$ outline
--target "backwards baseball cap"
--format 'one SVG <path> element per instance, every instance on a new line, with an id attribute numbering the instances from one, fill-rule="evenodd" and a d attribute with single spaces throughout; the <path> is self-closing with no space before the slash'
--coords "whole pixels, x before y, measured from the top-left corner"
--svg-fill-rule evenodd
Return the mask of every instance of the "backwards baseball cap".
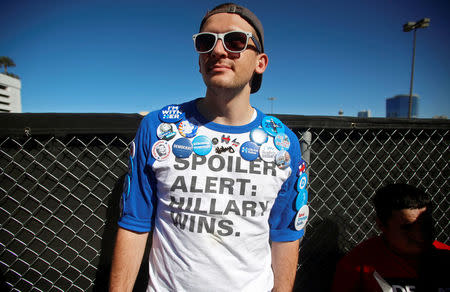
<path id="1" fill-rule="evenodd" d="M 252 26 L 256 32 L 257 36 L 257 41 L 259 41 L 261 49 L 260 53 L 264 53 L 264 32 L 262 24 L 253 12 L 246 8 L 236 4 L 232 3 L 225 3 L 215 7 L 205 15 L 200 25 L 200 32 L 204 24 L 209 17 L 215 14 L 222 13 L 238 14 Z M 251 93 L 254 93 L 258 91 L 261 85 L 262 81 L 262 74 L 254 73 L 251 84 Z"/>

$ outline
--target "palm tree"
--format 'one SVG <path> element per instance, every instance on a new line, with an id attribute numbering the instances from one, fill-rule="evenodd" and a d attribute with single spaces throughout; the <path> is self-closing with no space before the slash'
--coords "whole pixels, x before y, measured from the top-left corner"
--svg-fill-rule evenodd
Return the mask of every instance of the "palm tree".
<path id="1" fill-rule="evenodd" d="M 12 59 L 6 56 L 1 56 L 0 59 L 0 65 L 4 67 L 4 72 L 7 73 L 7 67 L 15 67 L 16 65 Z"/>

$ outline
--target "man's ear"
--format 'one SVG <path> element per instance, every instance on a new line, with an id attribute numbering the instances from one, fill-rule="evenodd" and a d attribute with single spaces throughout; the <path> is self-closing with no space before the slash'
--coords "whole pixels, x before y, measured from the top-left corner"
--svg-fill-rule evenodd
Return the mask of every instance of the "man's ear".
<path id="1" fill-rule="evenodd" d="M 260 74 L 262 74 L 266 69 L 268 65 L 268 56 L 264 53 L 260 53 L 257 58 L 256 63 L 255 73 Z"/>

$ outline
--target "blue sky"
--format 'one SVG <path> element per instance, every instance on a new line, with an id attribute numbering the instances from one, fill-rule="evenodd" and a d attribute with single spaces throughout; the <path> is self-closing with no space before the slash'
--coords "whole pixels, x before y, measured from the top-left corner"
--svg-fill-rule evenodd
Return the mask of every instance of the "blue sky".
<path id="1" fill-rule="evenodd" d="M 197 32 L 199 23 L 205 12 L 224 1 L 162 1 L 38 0 L 7 0 L 2 5 L 3 12 L 0 21 L 0 56 L 10 56 L 17 66 L 8 70 L 19 75 L 22 81 L 22 106 L 24 112 L 112 112 L 131 113 L 156 110 L 169 103 L 178 103 L 203 96 L 205 89 L 198 67 L 198 57 L 193 48 L 192 35 Z M 370 109 L 375 117 L 385 117 L 385 98 L 400 94 L 409 94 L 413 33 L 402 33 L 402 25 L 409 21 L 416 21 L 426 17 L 432 18 L 430 28 L 417 30 L 416 58 L 414 92 L 420 96 L 419 118 L 429 118 L 435 115 L 450 115 L 450 0 L 279 0 L 275 1 L 234 1 L 249 8 L 256 13 L 264 25 L 266 52 L 269 56 L 269 66 L 264 75 L 262 89 L 251 97 L 252 104 L 265 112 L 271 112 L 270 96 L 276 98 L 273 104 L 274 113 L 309 115 L 337 115 L 341 108 L 346 116 L 356 116 L 358 111 Z"/>

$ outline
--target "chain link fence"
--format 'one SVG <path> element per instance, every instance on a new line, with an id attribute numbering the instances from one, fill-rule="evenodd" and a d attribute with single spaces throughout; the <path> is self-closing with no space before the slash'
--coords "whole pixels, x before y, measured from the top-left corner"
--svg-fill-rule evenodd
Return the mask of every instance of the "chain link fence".
<path id="1" fill-rule="evenodd" d="M 133 137 L 141 118 L 137 115 L 103 114 L 4 114 L 0 116 L 0 288 L 16 291 L 106 291 L 118 216 L 118 203 L 127 166 L 128 146 Z M 353 246 L 377 232 L 374 225 L 374 213 L 370 198 L 377 188 L 389 182 L 406 182 L 423 188 L 431 195 L 435 206 L 434 216 L 438 240 L 449 243 L 450 225 L 448 216 L 450 212 L 448 196 L 449 162 L 449 139 L 450 121 L 418 120 L 411 121 L 401 120 L 313 117 L 278 115 L 281 120 L 298 133 L 310 179 L 308 188 L 311 215 L 300 251 L 300 264 L 295 288 L 304 291 L 327 291 L 333 274 L 336 261 Z M 136 289 L 145 286 L 147 264 L 143 264 Z"/>

